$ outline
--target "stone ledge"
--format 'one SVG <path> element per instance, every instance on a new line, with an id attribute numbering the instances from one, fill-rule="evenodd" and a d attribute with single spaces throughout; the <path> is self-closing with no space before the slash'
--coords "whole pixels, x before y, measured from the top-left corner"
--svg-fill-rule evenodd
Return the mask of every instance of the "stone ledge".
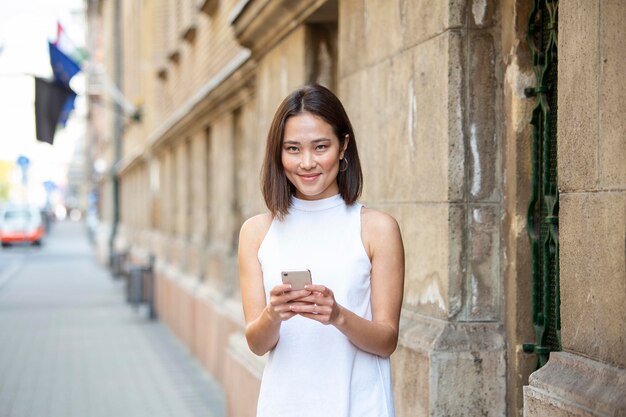
<path id="1" fill-rule="evenodd" d="M 434 351 L 457 352 L 484 351 L 499 351 L 505 349 L 504 329 L 500 323 L 494 322 L 451 322 L 417 314 L 404 310 L 402 313 L 400 338 L 399 343 L 410 349 L 430 352 Z"/>
<path id="2" fill-rule="evenodd" d="M 267 355 L 261 356 L 262 357 L 256 355 L 251 352 L 248 346 L 243 333 L 237 332 L 239 333 L 234 333 L 229 336 L 228 345 L 228 354 L 248 371 L 260 380 L 262 375 L 265 364 L 267 360 Z"/>
<path id="3" fill-rule="evenodd" d="M 506 348 L 503 325 L 495 322 L 451 322 L 404 311 L 402 317 L 399 356 L 395 357 L 393 366 L 395 377 L 402 375 L 404 369 L 410 369 L 411 364 L 419 363 L 418 369 L 427 370 L 427 374 L 418 379 L 417 386 L 424 392 L 418 400 L 415 395 L 407 391 L 415 388 L 399 388 L 398 395 L 403 398 L 409 398 L 425 410 L 427 415 L 470 417 L 477 416 L 502 417 L 506 416 Z"/>
<path id="4" fill-rule="evenodd" d="M 253 51 L 253 55 L 257 58 L 278 42 L 324 4 L 328 0 L 303 0 L 296 2 L 285 0 L 249 0 L 236 9 L 230 20 L 239 43 Z"/>
<path id="5" fill-rule="evenodd" d="M 403 309 L 400 322 L 400 334 L 398 344 L 415 351 L 426 352 L 430 350 L 432 345 L 438 336 L 442 331 L 446 323 L 445 321 L 419 315 Z"/>
<path id="6" fill-rule="evenodd" d="M 156 261 L 154 268 L 155 273 L 159 275 L 159 277 L 177 285 L 179 289 L 186 291 L 191 296 L 196 297 L 202 286 L 197 277 L 186 273 L 179 268 L 176 264 L 165 262 L 166 261 L 160 262 Z"/>
<path id="7" fill-rule="evenodd" d="M 551 354 L 550 359 L 546 365 L 532 374 L 529 379 L 529 386 L 524 387 L 524 403 L 533 402 L 533 407 L 525 407 L 525 417 L 545 415 L 541 412 L 544 406 L 549 409 L 555 408 L 563 412 L 557 416 L 567 416 L 571 415 L 613 417 L 626 417 L 626 370 L 615 367 L 567 352 L 556 352 Z"/>
<path id="8" fill-rule="evenodd" d="M 238 326 L 243 331 L 245 328 L 245 320 L 243 314 L 243 308 L 238 298 L 227 297 L 208 282 L 203 282 L 198 285 L 197 290 L 194 294 L 195 298 L 201 302 L 209 306 L 221 315 L 228 318 L 233 324 Z"/>

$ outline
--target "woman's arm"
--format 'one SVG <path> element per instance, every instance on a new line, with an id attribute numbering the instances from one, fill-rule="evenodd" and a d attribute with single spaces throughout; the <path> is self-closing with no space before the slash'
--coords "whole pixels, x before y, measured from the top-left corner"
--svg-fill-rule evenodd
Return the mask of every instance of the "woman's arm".
<path id="1" fill-rule="evenodd" d="M 246 323 L 246 338 L 251 351 L 260 356 L 273 349 L 278 341 L 281 322 L 292 317 L 296 314 L 290 311 L 288 302 L 311 293 L 305 290 L 297 291 L 289 291 L 290 285 L 278 285 L 271 290 L 270 297 L 270 303 L 266 305 L 266 298 L 261 267 L 257 256 L 260 245 L 271 224 L 271 217 L 267 215 L 258 215 L 245 222 L 241 229 L 239 239 L 239 270 L 243 309 Z"/>
<path id="2" fill-rule="evenodd" d="M 306 287 L 314 293 L 299 300 L 310 304 L 297 303 L 291 306 L 292 311 L 325 324 L 332 324 L 345 334 L 352 343 L 362 350 L 384 357 L 390 356 L 396 349 L 398 337 L 400 313 L 403 295 L 404 277 L 404 250 L 398 224 L 394 218 L 384 213 L 369 209 L 362 208 L 362 239 L 371 261 L 371 289 L 372 321 L 365 319 L 346 309 L 335 302 L 332 290 L 321 285 L 313 285 Z"/>

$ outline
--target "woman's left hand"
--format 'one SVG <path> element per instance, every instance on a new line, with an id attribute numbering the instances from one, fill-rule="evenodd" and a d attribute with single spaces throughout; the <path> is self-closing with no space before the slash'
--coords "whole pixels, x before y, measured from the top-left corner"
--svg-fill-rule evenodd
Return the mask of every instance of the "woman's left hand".
<path id="1" fill-rule="evenodd" d="M 312 292 L 310 295 L 297 299 L 293 302 L 290 308 L 294 312 L 304 317 L 312 319 L 326 325 L 331 324 L 336 324 L 341 312 L 341 306 L 336 303 L 332 290 L 322 285 L 306 285 L 305 289 Z"/>

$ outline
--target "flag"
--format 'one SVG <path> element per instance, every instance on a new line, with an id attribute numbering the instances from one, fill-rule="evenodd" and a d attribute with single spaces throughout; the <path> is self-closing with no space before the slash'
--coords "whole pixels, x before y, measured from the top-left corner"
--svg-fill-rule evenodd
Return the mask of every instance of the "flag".
<path id="1" fill-rule="evenodd" d="M 55 81 L 47 80 L 35 76 L 35 110 L 36 136 L 38 140 L 52 144 L 56 128 L 59 121 L 59 117 L 65 103 L 71 96 L 75 97 L 75 93 L 67 86 L 61 84 Z"/>
<path id="2" fill-rule="evenodd" d="M 58 20 L 57 22 L 57 36 L 54 45 L 59 51 L 68 57 L 80 67 L 84 61 L 88 58 L 89 54 L 82 48 L 77 46 L 67 34 L 64 28 Z M 59 127 L 65 127 L 68 120 L 69 116 L 74 108 L 75 96 L 74 94 L 65 103 L 59 119 Z"/>
<path id="3" fill-rule="evenodd" d="M 59 83 L 69 88 L 69 84 L 72 77 L 80 71 L 80 66 L 71 58 L 61 51 L 60 51 L 58 47 L 49 42 L 50 61 L 55 80 Z M 70 114 L 74 108 L 75 94 L 71 94 L 67 99 L 63 106 L 62 111 L 58 119 L 59 124 L 63 127 L 65 127 Z"/>
<path id="4" fill-rule="evenodd" d="M 69 84 L 72 77 L 80 71 L 80 67 L 77 63 L 62 52 L 52 43 L 48 41 L 49 45 L 50 61 L 55 80 L 56 80 L 69 88 Z"/>
<path id="5" fill-rule="evenodd" d="M 54 44 L 59 50 L 80 65 L 81 65 L 83 61 L 87 59 L 89 55 L 83 48 L 75 46 L 76 45 L 67 34 L 60 22 L 57 22 L 57 37 Z"/>
<path id="6" fill-rule="evenodd" d="M 58 124 L 61 127 L 65 127 L 67 123 L 69 117 L 74 107 L 76 96 L 76 94 L 72 94 L 66 101 L 63 106 L 61 113 L 59 117 Z"/>

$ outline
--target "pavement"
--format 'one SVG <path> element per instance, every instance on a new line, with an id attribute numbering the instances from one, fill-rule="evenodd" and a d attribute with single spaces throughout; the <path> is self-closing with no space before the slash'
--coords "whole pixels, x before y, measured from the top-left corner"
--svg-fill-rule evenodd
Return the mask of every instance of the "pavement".
<path id="1" fill-rule="evenodd" d="M 97 263 L 94 252 L 88 241 L 84 225 L 79 222 L 56 222 L 41 248 L 21 246 L 0 249 L 0 417 L 97 417 L 101 416 L 130 417 L 200 417 L 225 417 L 225 401 L 223 391 L 161 322 L 148 320 L 146 311 L 133 309 L 126 303 L 122 281 L 112 279 L 110 273 Z"/>

